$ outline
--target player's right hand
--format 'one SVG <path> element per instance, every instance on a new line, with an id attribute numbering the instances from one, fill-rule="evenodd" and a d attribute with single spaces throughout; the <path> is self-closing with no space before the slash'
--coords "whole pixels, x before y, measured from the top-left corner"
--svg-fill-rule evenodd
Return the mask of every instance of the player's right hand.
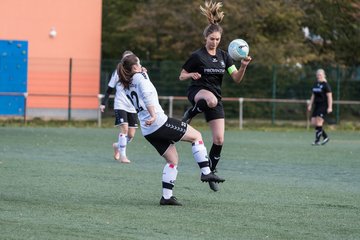
<path id="1" fill-rule="evenodd" d="M 104 113 L 105 107 L 105 105 L 100 105 L 99 107 L 102 113 L 103 111 Z"/>
<path id="2" fill-rule="evenodd" d="M 196 72 L 192 72 L 194 73 L 190 73 L 192 79 L 197 80 L 201 78 L 201 74 Z"/>

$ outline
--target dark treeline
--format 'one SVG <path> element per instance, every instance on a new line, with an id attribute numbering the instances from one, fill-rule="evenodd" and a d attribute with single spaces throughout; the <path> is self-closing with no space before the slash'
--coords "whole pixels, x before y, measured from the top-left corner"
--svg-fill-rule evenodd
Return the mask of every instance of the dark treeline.
<path id="1" fill-rule="evenodd" d="M 254 63 L 271 67 L 274 64 L 300 64 L 358 66 L 360 62 L 360 0 L 305 0 L 301 1 L 293 0 L 223 0 L 225 17 L 221 24 L 224 29 L 224 33 L 222 37 L 221 48 L 226 49 L 231 40 L 237 38 L 244 38 L 250 44 L 250 52 L 254 59 Z M 199 5 L 203 4 L 204 0 L 139 0 L 135 1 L 127 0 L 103 0 L 102 58 L 118 59 L 124 50 L 131 49 L 144 60 L 185 60 L 191 52 L 203 45 L 203 30 L 207 24 L 206 18 L 200 14 Z"/>
<path id="2" fill-rule="evenodd" d="M 221 24 L 224 30 L 220 47 L 225 50 L 231 40 L 238 38 L 246 39 L 250 46 L 250 55 L 254 57 L 240 86 L 236 84 L 226 75 L 222 86 L 223 96 L 229 97 L 298 99 L 309 99 L 311 87 L 315 79 L 315 70 L 320 67 L 325 69 L 334 94 L 334 100 L 360 100 L 360 0 L 354 0 L 244 0 L 223 0 L 225 17 Z M 199 6 L 204 4 L 204 0 L 103 0 L 102 69 L 102 93 L 106 88 L 109 78 L 124 50 L 132 50 L 140 57 L 160 95 L 185 96 L 188 82 L 182 82 L 178 79 L 182 65 L 191 52 L 203 46 L 204 42 L 202 33 L 208 23 L 205 17 L 200 14 Z M 243 113 L 251 117 L 270 118 L 274 113 L 274 106 L 267 104 L 247 104 Z M 295 119 L 304 119 L 306 109 L 301 105 L 277 104 L 276 110 L 283 118 L 291 116 Z M 360 114 L 359 105 L 336 105 L 336 117 L 358 118 Z M 232 105 L 228 103 L 225 107 L 227 114 L 236 114 L 237 102 Z M 175 105 L 175 110 L 182 115 L 183 107 Z"/>

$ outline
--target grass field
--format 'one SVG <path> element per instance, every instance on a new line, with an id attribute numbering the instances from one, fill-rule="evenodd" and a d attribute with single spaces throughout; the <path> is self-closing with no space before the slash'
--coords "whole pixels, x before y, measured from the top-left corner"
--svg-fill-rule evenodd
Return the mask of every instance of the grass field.
<path id="1" fill-rule="evenodd" d="M 329 131 L 331 140 L 326 146 L 312 147 L 313 131 L 292 130 L 284 131 L 227 131 L 225 144 L 219 168 L 219 175 L 227 179 L 219 192 L 213 193 L 207 185 L 199 181 L 199 170 L 192 157 L 190 144 L 177 143 L 180 158 L 179 172 L 174 192 L 184 206 L 180 207 L 158 206 L 161 195 L 161 176 L 164 161 L 139 133 L 128 147 L 128 156 L 133 162 L 128 165 L 120 164 L 113 160 L 111 144 L 116 134 L 116 129 L 76 128 L 66 128 L 0 127 L 0 239 L 177 239 L 360 239 L 360 133 L 349 131 Z M 206 145 L 210 148 L 210 132 L 202 130 Z"/>

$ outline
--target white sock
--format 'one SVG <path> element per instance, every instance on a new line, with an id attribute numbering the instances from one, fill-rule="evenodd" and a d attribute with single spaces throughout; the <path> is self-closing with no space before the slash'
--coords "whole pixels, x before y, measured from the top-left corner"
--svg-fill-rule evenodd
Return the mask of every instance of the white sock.
<path id="1" fill-rule="evenodd" d="M 173 189 L 177 176 L 178 171 L 177 170 L 177 165 L 169 164 L 168 163 L 164 166 L 162 178 L 163 196 L 166 199 L 168 199 L 173 196 Z"/>
<path id="2" fill-rule="evenodd" d="M 207 154 L 207 150 L 203 142 L 204 141 L 200 141 L 192 143 L 192 150 L 194 158 L 198 164 L 200 168 L 202 173 L 205 175 L 209 174 L 211 172 L 209 167 L 209 163 Z"/>
<path id="3" fill-rule="evenodd" d="M 119 151 L 121 156 L 126 157 L 126 151 L 127 139 L 127 135 L 120 133 L 118 139 L 118 145 Z"/>

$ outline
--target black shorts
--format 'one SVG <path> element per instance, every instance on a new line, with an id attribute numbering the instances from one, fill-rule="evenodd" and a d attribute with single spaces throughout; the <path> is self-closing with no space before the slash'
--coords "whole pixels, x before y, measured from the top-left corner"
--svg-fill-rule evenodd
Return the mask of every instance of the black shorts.
<path id="1" fill-rule="evenodd" d="M 137 114 L 135 113 L 131 113 L 124 110 L 116 109 L 114 110 L 115 114 L 115 126 L 119 126 L 123 124 L 128 124 L 128 127 L 131 128 L 138 128 L 137 118 Z"/>
<path id="2" fill-rule="evenodd" d="M 320 117 L 324 119 L 326 117 L 327 113 L 327 108 L 326 104 L 325 106 L 323 105 L 319 106 L 315 105 L 312 115 L 312 117 Z"/>
<path id="3" fill-rule="evenodd" d="M 217 119 L 223 119 L 225 118 L 225 114 L 223 105 L 222 100 L 217 97 L 218 103 L 216 107 L 207 109 L 204 113 L 205 118 L 207 122 Z M 195 101 L 194 99 L 196 94 L 202 89 L 205 89 L 203 88 L 198 87 L 188 88 L 188 100 L 192 103 L 193 107 L 195 105 Z"/>
<path id="4" fill-rule="evenodd" d="M 155 148 L 161 156 L 163 156 L 170 145 L 180 141 L 185 134 L 187 129 L 187 125 L 186 123 L 176 119 L 172 118 L 168 118 L 168 119 L 159 129 L 152 133 L 148 135 L 144 136 Z"/>

